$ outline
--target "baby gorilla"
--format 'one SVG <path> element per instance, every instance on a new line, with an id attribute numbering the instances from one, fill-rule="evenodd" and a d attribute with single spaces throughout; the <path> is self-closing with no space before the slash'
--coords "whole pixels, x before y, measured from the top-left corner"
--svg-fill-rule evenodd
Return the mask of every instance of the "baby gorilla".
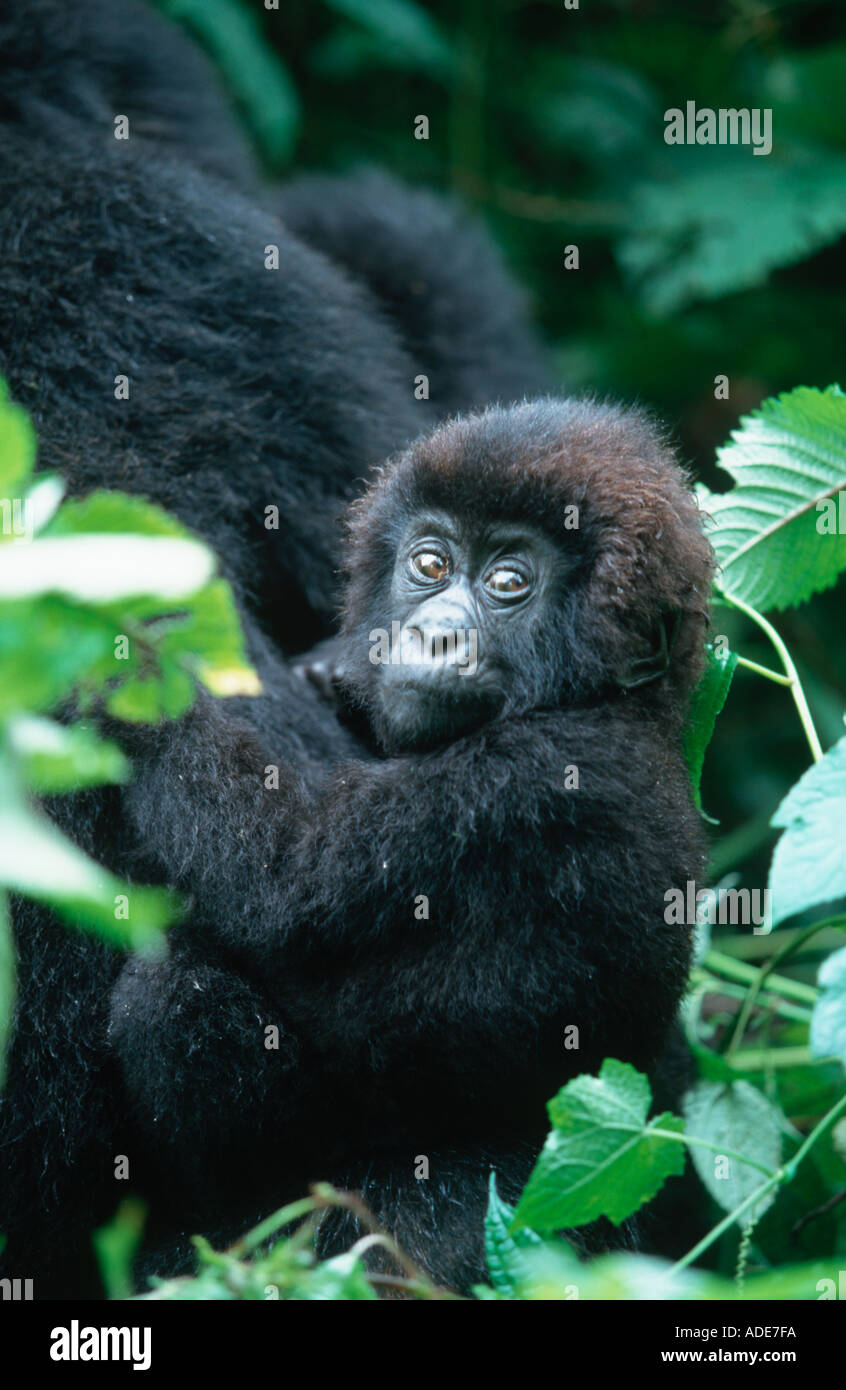
<path id="1" fill-rule="evenodd" d="M 244 786 L 237 882 L 191 874 L 191 823 L 172 832 L 185 840 L 183 888 L 192 892 L 201 928 L 175 932 L 168 963 L 127 965 L 113 1000 L 112 1039 L 135 1110 L 135 1153 L 145 1150 L 154 1205 L 175 1196 L 173 1219 L 216 1231 L 257 1218 L 320 1177 L 355 1186 L 408 1252 L 442 1282 L 462 1290 L 484 1276 L 482 1232 L 489 1169 L 495 1167 L 506 1199 L 515 1200 L 545 1129 L 545 1102 L 568 1078 L 613 1056 L 652 1070 L 664 1049 L 688 976 L 690 931 L 664 921 L 665 892 L 700 876 L 704 849 L 681 746 L 690 693 L 701 671 L 711 555 L 688 484 L 652 424 L 642 414 L 598 404 L 549 399 L 453 420 L 386 465 L 353 510 L 346 556 L 347 588 L 337 663 L 344 694 L 378 746 L 315 781 L 283 768 L 280 790 L 256 796 L 267 754 L 248 740 L 233 741 L 225 774 L 235 797 Z M 586 1251 L 628 1238 L 599 1225 L 578 1234 Z M 334 1250 L 351 1236 L 328 1221 L 321 1230 L 322 1249 Z M 280 1028 L 280 1050 L 264 1050 L 267 1025 Z M 275 912 L 267 917 L 268 881 L 276 885 Z M 429 1158 L 429 1178 L 416 1178 L 421 1154 Z M 254 1194 L 236 1210 L 231 1194 Z"/>

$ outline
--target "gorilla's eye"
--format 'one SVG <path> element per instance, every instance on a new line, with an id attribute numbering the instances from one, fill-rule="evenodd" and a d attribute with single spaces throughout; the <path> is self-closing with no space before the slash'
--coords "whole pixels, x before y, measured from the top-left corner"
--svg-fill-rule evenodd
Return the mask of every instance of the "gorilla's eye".
<path id="1" fill-rule="evenodd" d="M 506 600 L 518 599 L 526 596 L 530 588 L 530 577 L 527 572 L 509 563 L 495 566 L 485 575 L 484 582 L 486 589 L 496 598 Z"/>
<path id="2" fill-rule="evenodd" d="M 430 582 L 439 582 L 446 578 L 451 572 L 451 561 L 447 552 L 438 548 L 428 545 L 411 554 L 410 565 L 415 578 Z"/>

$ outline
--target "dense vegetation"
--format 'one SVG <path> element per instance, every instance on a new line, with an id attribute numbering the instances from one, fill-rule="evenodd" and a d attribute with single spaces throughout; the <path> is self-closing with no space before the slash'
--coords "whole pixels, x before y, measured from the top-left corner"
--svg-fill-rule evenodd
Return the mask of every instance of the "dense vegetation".
<path id="1" fill-rule="evenodd" d="M 270 175 L 303 165 L 385 164 L 408 178 L 452 188 L 484 214 L 533 294 L 567 391 L 589 389 L 650 403 L 670 422 L 699 477 L 719 564 L 709 671 L 691 713 L 688 760 L 712 828 L 713 883 L 725 889 L 772 890 L 771 930 L 704 924 L 684 1022 L 701 1077 L 680 1116 L 649 1121 L 646 1079 L 611 1059 L 597 1078 L 579 1077 L 550 1101 L 550 1137 L 516 1212 L 506 1208 L 491 1185 L 486 1298 L 673 1296 L 831 1298 L 846 1246 L 846 656 L 839 577 L 846 566 L 846 398 L 833 383 L 842 378 L 846 212 L 846 25 L 836 4 L 673 6 L 667 1 L 591 5 L 589 14 L 553 3 L 381 0 L 289 0 L 277 10 L 238 0 L 160 0 L 161 7 L 194 29 L 215 55 Z M 35 442 L 26 417 L 5 400 L 0 409 L 0 497 L 8 503 L 0 546 L 0 888 L 48 900 L 74 924 L 136 948 L 155 949 L 179 905 L 166 893 L 133 889 L 131 922 L 114 911 L 123 888 L 66 844 L 30 798 L 132 775 L 124 758 L 83 723 L 62 727 L 49 717 L 73 690 L 123 719 L 175 718 L 191 704 L 196 679 L 220 696 L 251 689 L 229 596 L 207 552 L 158 510 L 117 495 L 63 503 L 59 478 L 32 478 Z M 158 1297 L 373 1298 L 357 1251 L 319 1266 L 309 1250 L 312 1225 L 325 1205 L 355 1199 L 320 1188 L 221 1255 L 201 1246 L 199 1279 L 160 1287 Z M 686 1149 L 699 1176 L 712 1233 L 674 1269 L 623 1254 L 580 1267 L 553 1231 L 605 1214 L 622 1221 L 683 1167 Z M 685 104 L 773 109 L 773 153 L 757 159 L 748 147 L 665 146 L 663 112 Z M 129 1204 L 97 1239 L 108 1289 L 120 1295 L 142 1214 Z M 15 984 L 8 944 L 0 952 L 0 1017 L 8 1018 Z M 128 632 L 138 639 L 115 684 L 115 640 Z M 411 1289 L 437 1297 L 417 1270 L 406 1268 Z M 414 140 L 415 117 L 429 116 L 429 140 Z M 277 1234 L 295 1218 L 303 1220 L 293 1240 Z M 578 269 L 565 267 L 569 247 L 578 246 Z M 126 533 L 150 554 L 128 554 Z"/>

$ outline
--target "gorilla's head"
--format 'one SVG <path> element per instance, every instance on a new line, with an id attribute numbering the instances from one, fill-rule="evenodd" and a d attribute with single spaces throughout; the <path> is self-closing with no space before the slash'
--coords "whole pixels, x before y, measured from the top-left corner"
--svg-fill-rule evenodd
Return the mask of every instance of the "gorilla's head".
<path id="1" fill-rule="evenodd" d="M 712 558 L 690 486 L 654 424 L 642 413 L 594 402 L 545 399 L 455 419 L 421 439 L 382 469 L 352 513 L 346 559 L 347 583 L 344 626 L 346 679 L 386 751 L 397 752 L 447 742 L 494 718 L 555 706 L 624 698 L 652 702 L 665 718 L 681 713 L 700 670 Z"/>

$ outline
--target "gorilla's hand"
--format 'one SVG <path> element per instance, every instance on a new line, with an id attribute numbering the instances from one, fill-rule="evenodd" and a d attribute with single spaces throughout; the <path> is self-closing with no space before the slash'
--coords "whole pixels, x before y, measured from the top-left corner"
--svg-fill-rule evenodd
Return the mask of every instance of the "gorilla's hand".
<path id="1" fill-rule="evenodd" d="M 292 663 L 292 670 L 298 677 L 309 682 L 327 702 L 337 709 L 342 708 L 344 701 L 343 688 L 345 676 L 344 644 L 337 638 L 330 638 L 314 647 L 310 652 L 304 654 Z"/>
<path id="2" fill-rule="evenodd" d="M 281 1120 L 295 1100 L 299 1046 L 269 1005 L 239 974 L 194 956 L 181 945 L 165 958 L 129 957 L 111 992 L 108 1042 L 120 1066 L 131 1101 L 141 1117 L 155 1125 L 164 1142 L 178 1142 L 181 1150 L 201 1152 L 210 1124 L 205 1107 L 213 1096 L 218 1132 L 225 1134 L 257 1124 L 265 1113 Z"/>

